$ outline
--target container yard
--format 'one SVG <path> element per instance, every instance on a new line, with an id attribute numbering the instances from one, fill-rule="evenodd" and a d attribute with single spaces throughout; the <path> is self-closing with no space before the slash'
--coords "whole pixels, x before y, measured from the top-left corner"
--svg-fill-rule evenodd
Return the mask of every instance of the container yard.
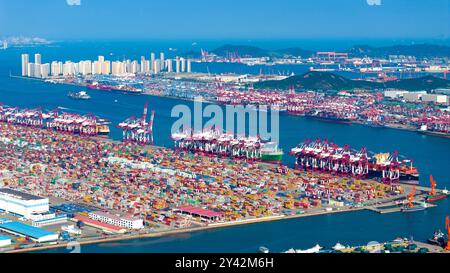
<path id="1" fill-rule="evenodd" d="M 178 149 L 174 150 L 129 142 L 118 143 L 107 139 L 84 137 L 73 134 L 62 134 L 58 131 L 2 122 L 1 127 L 0 145 L 1 163 L 0 183 L 5 187 L 32 194 L 50 197 L 50 210 L 64 213 L 81 228 L 82 234 L 77 239 L 86 243 L 95 240 L 115 240 L 139 236 L 153 236 L 176 232 L 283 219 L 366 209 L 382 205 L 392 205 L 397 200 L 405 200 L 410 190 L 409 185 L 390 185 L 363 178 L 344 175 L 338 177 L 328 173 L 308 172 L 243 159 L 201 155 Z M 111 228 L 111 222 L 102 222 L 102 218 L 89 218 L 93 211 L 107 211 L 111 214 L 143 219 L 144 227 L 136 231 L 121 227 Z M 414 193 L 417 200 L 424 199 L 430 190 L 421 188 Z M 43 228 L 62 233 L 61 224 Z M 31 243 L 24 243 L 23 248 L 36 246 Z M 15 222 L 19 219 L 12 217 Z"/>

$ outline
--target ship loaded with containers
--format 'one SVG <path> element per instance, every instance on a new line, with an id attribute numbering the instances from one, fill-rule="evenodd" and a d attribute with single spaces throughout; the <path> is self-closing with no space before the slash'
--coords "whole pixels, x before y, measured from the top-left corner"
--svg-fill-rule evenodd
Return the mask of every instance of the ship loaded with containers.
<path id="1" fill-rule="evenodd" d="M 183 132 L 172 133 L 171 138 L 173 139 L 175 148 L 178 149 L 214 156 L 237 158 L 254 161 L 262 161 L 272 163 L 277 163 L 281 162 L 283 155 L 283 151 L 279 149 L 277 144 L 273 142 L 264 142 L 257 136 L 236 136 L 235 134 L 225 133 L 220 130 L 206 129 L 198 132 L 187 130 Z"/>
<path id="2" fill-rule="evenodd" d="M 143 90 L 140 88 L 135 87 L 129 84 L 120 84 L 116 85 L 108 84 L 103 84 L 96 81 L 93 81 L 93 82 L 86 84 L 86 87 L 90 89 L 96 90 L 111 91 L 118 91 L 123 92 L 129 94 L 142 94 Z"/>
<path id="3" fill-rule="evenodd" d="M 338 174 L 349 175 L 359 177 L 374 178 L 386 183 L 400 182 L 410 184 L 418 184 L 419 178 L 419 173 L 416 167 L 413 167 L 411 159 L 400 159 L 398 152 L 386 153 L 381 153 L 370 155 L 366 148 L 363 148 L 358 151 L 351 149 L 348 144 L 342 147 L 330 142 L 326 139 L 317 138 L 314 142 L 308 139 L 291 150 L 290 154 L 296 156 L 295 167 L 298 169 L 313 171 L 328 172 Z"/>
<path id="4" fill-rule="evenodd" d="M 108 125 L 109 121 L 100 118 L 91 114 L 82 115 L 68 112 L 63 112 L 58 108 L 51 111 L 44 111 L 40 108 L 32 109 L 21 109 L 17 107 L 12 107 L 0 104 L 0 122 L 23 126 L 46 129 L 58 131 L 59 132 L 75 134 L 86 136 L 108 136 L 110 130 Z"/>

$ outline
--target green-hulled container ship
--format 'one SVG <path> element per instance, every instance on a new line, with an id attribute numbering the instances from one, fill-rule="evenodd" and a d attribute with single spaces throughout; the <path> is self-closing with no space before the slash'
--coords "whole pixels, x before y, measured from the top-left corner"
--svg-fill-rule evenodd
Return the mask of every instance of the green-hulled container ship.
<path id="1" fill-rule="evenodd" d="M 261 152 L 261 161 L 272 163 L 278 163 L 282 161 L 283 155 L 284 154 L 282 150 L 278 147 L 277 143 L 273 142 L 267 142 L 262 145 Z"/>

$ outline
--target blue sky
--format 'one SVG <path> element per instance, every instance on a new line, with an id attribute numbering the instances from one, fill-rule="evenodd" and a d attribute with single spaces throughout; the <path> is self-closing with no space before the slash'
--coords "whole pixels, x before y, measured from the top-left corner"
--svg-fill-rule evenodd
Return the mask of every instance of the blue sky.
<path id="1" fill-rule="evenodd" d="M 0 0 L 0 37 L 15 35 L 36 36 L 52 39 L 115 38 L 136 38 L 149 39 L 153 38 L 224 39 L 236 38 L 241 39 L 258 39 L 285 38 L 289 39 L 326 38 L 423 38 L 450 39 L 450 0 L 270 0 L 167 0 L 163 1 L 151 0 Z M 73 5 L 80 1 L 80 5 Z"/>

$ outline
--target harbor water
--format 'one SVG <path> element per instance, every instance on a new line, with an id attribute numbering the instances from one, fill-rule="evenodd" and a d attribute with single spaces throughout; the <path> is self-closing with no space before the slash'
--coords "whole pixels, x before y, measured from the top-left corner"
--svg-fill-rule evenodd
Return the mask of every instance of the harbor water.
<path id="1" fill-rule="evenodd" d="M 263 245 L 274 251 L 281 251 L 290 248 L 308 248 L 317 243 L 324 246 L 332 246 L 338 241 L 344 244 L 362 244 L 372 241 L 384 241 L 393 239 L 398 236 L 407 237 L 413 236 L 415 240 L 426 240 L 436 228 L 443 228 L 445 215 L 450 214 L 450 200 L 437 201 L 438 206 L 424 211 L 405 214 L 401 213 L 379 214 L 367 211 L 308 217 L 225 228 L 167 236 L 162 238 L 152 238 L 81 246 L 83 252 L 254 252 Z M 61 60 L 70 59 L 69 52 L 51 48 L 33 49 L 10 49 L 0 52 L 0 102 L 7 105 L 29 108 L 42 107 L 49 110 L 60 107 L 64 110 L 86 114 L 90 112 L 111 121 L 111 138 L 121 139 L 121 132 L 114 126 L 132 115 L 139 116 L 147 100 L 151 109 L 155 109 L 154 134 L 155 145 L 170 147 L 173 142 L 169 139 L 172 123 L 177 119 L 170 116 L 171 110 L 175 105 L 185 104 L 192 108 L 193 102 L 158 97 L 129 95 L 89 89 L 90 100 L 71 100 L 66 93 L 84 90 L 82 87 L 47 83 L 40 81 L 10 77 L 9 73 L 18 74 L 20 69 L 20 53 L 43 53 L 44 62 L 59 58 Z M 428 136 L 414 132 L 383 128 L 374 128 L 356 124 L 348 125 L 316 121 L 301 117 L 281 114 L 280 119 L 280 146 L 285 150 L 284 164 L 293 165 L 294 157 L 288 155 L 287 151 L 307 138 L 326 138 L 340 145 L 348 144 L 353 148 L 358 150 L 363 147 L 374 152 L 389 152 L 396 151 L 408 158 L 413 159 L 421 174 L 420 185 L 428 185 L 428 177 L 432 173 L 437 182 L 438 188 L 450 187 L 450 174 L 448 168 L 450 164 L 450 139 Z M 93 50 L 88 52 L 84 51 L 79 59 L 88 58 L 94 59 L 100 53 Z M 48 252 L 69 252 L 65 249 L 55 249 Z M 138 59 L 140 55 L 126 57 Z"/>

